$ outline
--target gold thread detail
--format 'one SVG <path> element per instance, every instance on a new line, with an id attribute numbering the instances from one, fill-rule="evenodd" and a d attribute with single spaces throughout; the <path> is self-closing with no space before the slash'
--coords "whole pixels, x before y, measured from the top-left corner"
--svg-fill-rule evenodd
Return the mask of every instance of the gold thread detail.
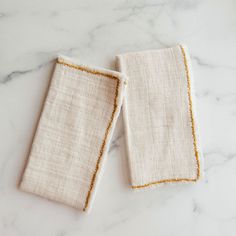
<path id="1" fill-rule="evenodd" d="M 89 191 L 87 195 L 86 201 L 85 204 L 83 211 L 85 211 L 88 205 L 92 190 L 93 190 L 95 179 L 96 181 L 96 175 L 100 167 L 100 162 L 102 158 L 106 144 L 107 138 L 112 125 L 115 114 L 117 110 L 118 105 L 117 104 L 117 98 L 119 94 L 119 86 L 120 82 L 118 78 L 117 81 L 116 90 L 115 92 L 114 105 L 111 117 L 108 125 L 106 129 L 105 136 L 103 140 L 103 142 L 101 146 L 98 159 L 96 165 L 94 174 L 93 174 L 91 183 Z"/>
<path id="2" fill-rule="evenodd" d="M 80 65 L 70 64 L 64 61 L 65 60 L 58 59 L 57 63 L 69 67 L 82 71 L 90 73 L 97 75 L 99 75 L 104 76 L 115 80 L 119 79 L 115 76 L 110 74 L 102 73 L 104 72 L 99 72 L 99 71 L 87 68 L 84 66 Z"/>
<path id="3" fill-rule="evenodd" d="M 108 135 L 111 128 L 118 105 L 117 102 L 117 98 L 119 94 L 119 90 L 120 80 L 115 76 L 97 71 L 98 70 L 89 69 L 85 67 L 77 65 L 67 63 L 64 61 L 58 60 L 58 63 L 78 70 L 85 71 L 85 72 L 103 76 L 113 79 L 117 81 L 114 100 L 114 105 L 110 120 L 105 132 L 105 136 L 104 138 L 100 149 L 98 158 L 96 163 L 95 170 L 92 177 L 89 190 L 87 195 L 83 211 L 86 211 L 87 206 L 88 206 L 91 195 L 92 192 L 94 187 L 94 183 L 96 179 L 97 173 L 98 172 L 100 167 L 100 163 L 102 159 L 106 144 Z"/>
<path id="4" fill-rule="evenodd" d="M 200 166 L 199 155 L 197 147 L 197 141 L 195 127 L 195 122 L 193 112 L 192 105 L 191 88 L 190 75 L 187 58 L 186 55 L 185 51 L 182 45 L 179 45 L 180 47 L 184 62 L 186 75 L 187 81 L 188 98 L 189 102 L 189 109 L 190 113 L 191 125 L 193 140 L 194 150 L 197 166 L 197 174 L 196 178 L 192 179 L 187 178 L 175 179 L 166 179 L 145 184 L 142 185 L 132 186 L 132 188 L 141 188 L 148 187 L 152 185 L 170 182 L 195 182 L 199 179 L 200 175 Z"/>
<path id="5" fill-rule="evenodd" d="M 195 182 L 198 180 L 196 179 L 190 179 L 186 178 L 183 178 L 179 179 L 168 179 L 157 181 L 152 182 L 147 184 L 142 185 L 132 186 L 132 188 L 141 188 L 148 187 L 152 185 L 164 183 L 173 182 Z"/>
<path id="6" fill-rule="evenodd" d="M 185 51 L 182 45 L 180 45 L 180 46 L 184 61 L 186 74 L 188 85 L 188 90 L 189 106 L 190 112 L 191 124 L 193 140 L 194 149 L 197 166 L 197 174 L 196 181 L 200 176 L 200 166 L 199 155 L 197 146 L 197 142 L 195 126 L 195 122 L 194 118 L 192 101 L 191 92 L 190 71 L 189 73 L 189 70 L 188 63 Z"/>

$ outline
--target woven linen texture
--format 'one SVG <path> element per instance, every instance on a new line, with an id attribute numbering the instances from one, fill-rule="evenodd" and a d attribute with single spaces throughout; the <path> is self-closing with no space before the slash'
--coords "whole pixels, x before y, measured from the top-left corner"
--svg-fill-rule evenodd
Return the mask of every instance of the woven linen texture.
<path id="1" fill-rule="evenodd" d="M 120 73 L 103 69 L 93 68 L 76 64 L 63 57 L 58 59 L 49 90 L 39 122 L 26 168 L 24 172 L 20 188 L 25 191 L 30 192 L 55 201 L 66 204 L 73 207 L 87 211 L 91 206 L 102 167 L 112 133 L 115 124 L 120 110 L 123 93 L 124 80 Z"/>
<path id="2" fill-rule="evenodd" d="M 194 182 L 200 177 L 200 169 L 198 145 L 195 117 L 192 98 L 193 92 L 190 79 L 192 78 L 189 62 L 189 57 L 186 49 L 182 46 L 176 46 L 176 47 L 165 49 L 122 54 L 117 57 L 120 71 L 128 76 L 128 84 L 124 101 L 123 111 L 126 133 L 127 148 L 131 175 L 131 179 L 132 187 L 136 189 L 152 186 L 153 188 L 156 184 L 168 182 L 190 181 Z"/>

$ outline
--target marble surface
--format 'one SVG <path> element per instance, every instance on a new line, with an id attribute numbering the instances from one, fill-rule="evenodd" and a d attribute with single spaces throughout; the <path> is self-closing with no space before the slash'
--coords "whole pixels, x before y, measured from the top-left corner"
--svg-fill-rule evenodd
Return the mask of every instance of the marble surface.
<path id="1" fill-rule="evenodd" d="M 202 235 L 227 236 L 236 235 L 236 94 L 236 0 L 131 0 L 102 0 L 98 1 L 86 0 L 53 0 L 49 1 L 41 0 L 0 0 L 0 177 L 0 236 L 33 236 L 118 235 L 131 235 L 198 236 Z M 112 69 L 115 69 L 114 56 L 119 53 L 138 50 L 164 48 L 183 41 L 190 49 L 195 77 L 195 85 L 202 147 L 205 158 L 205 179 L 196 185 L 166 185 L 151 191 L 135 193 L 129 188 L 129 177 L 125 149 L 123 123 L 120 117 L 112 142 L 104 175 L 100 184 L 93 209 L 90 215 L 86 215 L 73 209 L 19 191 L 17 187 L 27 156 L 39 114 L 53 68 L 55 57 L 59 54 L 76 57 L 82 62 Z"/>

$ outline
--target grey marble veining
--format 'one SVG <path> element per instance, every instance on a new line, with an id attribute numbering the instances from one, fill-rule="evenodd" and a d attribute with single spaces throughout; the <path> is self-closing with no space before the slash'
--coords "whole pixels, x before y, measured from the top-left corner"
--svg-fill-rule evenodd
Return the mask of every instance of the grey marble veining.
<path id="1" fill-rule="evenodd" d="M 0 0 L 0 157 L 0 235 L 9 236 L 34 236 L 117 235 L 151 235 L 200 236 L 204 235 L 225 236 L 235 236 L 236 232 L 236 170 L 236 59 L 236 16 L 235 12 L 236 4 L 235 0 L 146 0 L 109 0 L 93 1 L 71 0 L 67 1 L 59 0 L 46 1 L 40 0 L 30 1 Z M 129 51 L 155 49 L 172 46 L 180 42 L 184 43 L 190 48 L 195 82 L 196 99 L 202 147 L 205 158 L 205 178 L 197 185 L 165 185 L 153 190 L 135 193 L 129 187 L 129 175 L 124 136 L 122 117 L 119 118 L 108 156 L 108 160 L 92 212 L 86 216 L 76 210 L 18 191 L 17 187 L 28 153 L 39 114 L 52 72 L 56 56 L 60 54 L 76 57 L 83 63 L 115 69 L 115 55 Z"/>

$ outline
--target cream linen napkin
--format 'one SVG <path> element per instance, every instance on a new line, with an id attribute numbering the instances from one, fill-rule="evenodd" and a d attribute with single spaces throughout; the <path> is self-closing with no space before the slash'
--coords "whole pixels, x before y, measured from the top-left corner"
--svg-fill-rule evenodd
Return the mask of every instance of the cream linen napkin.
<path id="1" fill-rule="evenodd" d="M 59 57 L 44 106 L 34 139 L 27 166 L 24 172 L 20 186 L 22 190 L 33 193 L 52 200 L 86 211 L 90 209 L 101 174 L 112 133 L 121 107 L 125 81 L 125 77 L 118 72 L 81 65 L 72 60 L 65 57 Z"/>
<path id="2" fill-rule="evenodd" d="M 151 187 L 157 184 L 171 182 L 194 182 L 198 180 L 200 176 L 200 158 L 197 132 L 193 100 L 193 87 L 189 56 L 187 50 L 184 46 L 178 46 L 166 49 L 129 53 L 117 56 L 120 71 L 128 76 L 128 83 L 124 100 L 123 112 L 126 131 L 127 148 L 130 167 L 132 188 L 139 189 L 146 187 Z"/>

